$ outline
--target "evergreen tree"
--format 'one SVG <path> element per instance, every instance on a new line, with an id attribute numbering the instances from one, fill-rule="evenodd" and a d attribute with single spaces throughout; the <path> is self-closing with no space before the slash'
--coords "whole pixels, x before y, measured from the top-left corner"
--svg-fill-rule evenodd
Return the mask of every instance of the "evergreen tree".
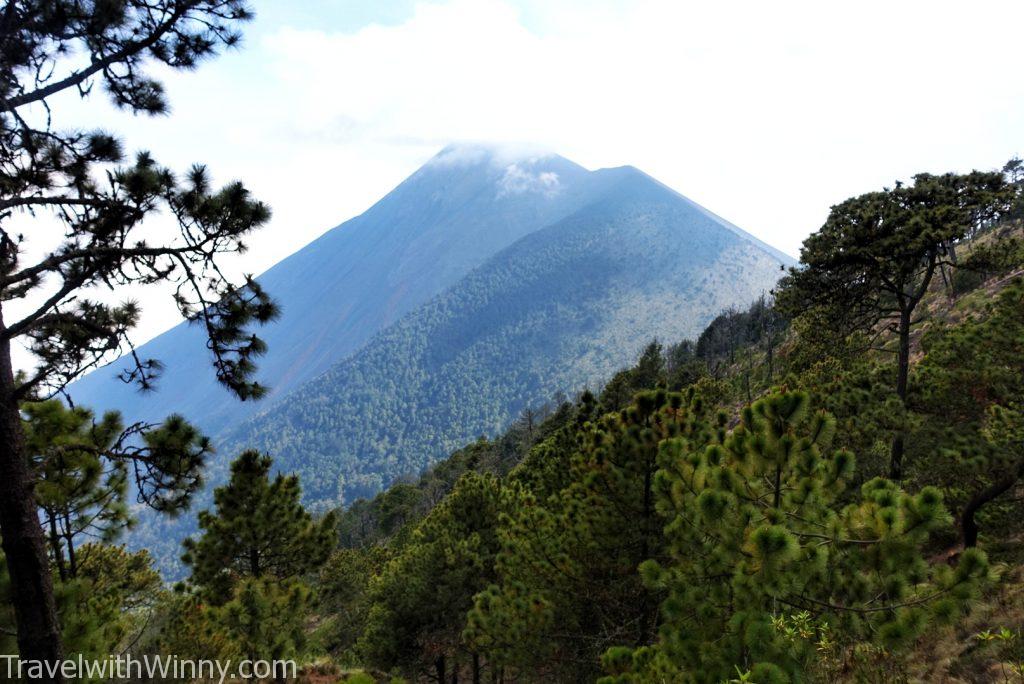
<path id="1" fill-rule="evenodd" d="M 616 373 L 606 385 L 600 395 L 601 404 L 603 411 L 616 411 L 629 405 L 638 392 L 652 388 L 665 381 L 665 363 L 662 346 L 655 339 L 645 347 L 634 366 Z"/>
<path id="2" fill-rule="evenodd" d="M 616 643 L 647 643 L 655 634 L 658 594 L 643 587 L 636 570 L 643 561 L 663 556 L 662 528 L 665 521 L 655 508 L 654 485 L 659 442 L 677 436 L 702 444 L 713 438 L 714 429 L 701 419 L 708 405 L 692 389 L 686 395 L 659 390 L 640 393 L 635 404 L 583 427 L 583 438 L 569 460 L 568 485 L 547 495 L 548 487 L 533 490 L 521 485 L 509 488 L 511 514 L 502 537 L 502 551 L 497 561 L 498 583 L 477 596 L 466 635 L 494 661 L 530 676 L 541 672 L 560 681 L 584 680 L 598 674 L 600 653 Z"/>
<path id="3" fill-rule="evenodd" d="M 696 382 L 705 372 L 704 365 L 698 360 L 695 349 L 695 344 L 689 340 L 685 340 L 669 347 L 665 355 L 667 383 L 668 388 L 674 391 L 678 391 Z"/>
<path id="4" fill-rule="evenodd" d="M 28 403 L 23 406 L 25 442 L 36 483 L 36 495 L 42 519 L 47 529 L 51 555 L 61 580 L 74 578 L 78 571 L 76 548 L 83 538 L 110 543 L 124 530 L 135 522 L 127 507 L 128 467 L 133 465 L 139 499 L 160 510 L 178 510 L 201 484 L 200 466 L 211 450 L 209 441 L 180 417 L 172 417 L 161 425 L 136 424 L 125 428 L 118 412 L 108 412 L 97 423 L 91 411 L 82 407 L 68 408 L 59 400 Z"/>
<path id="5" fill-rule="evenodd" d="M 271 481 L 272 458 L 247 450 L 232 463 L 229 483 L 214 490 L 215 511 L 201 511 L 199 517 L 200 537 L 186 540 L 183 561 L 192 568 L 192 581 L 202 589 L 212 603 L 219 603 L 229 597 L 235 584 L 245 578 L 292 579 L 316 570 L 326 560 L 335 542 L 336 517 L 332 512 L 316 522 L 301 504 L 298 477 L 279 474 Z"/>
<path id="6" fill-rule="evenodd" d="M 508 482 L 512 485 L 522 487 L 538 500 L 543 501 L 561 492 L 572 483 L 573 471 L 571 465 L 574 454 L 578 453 L 586 425 L 599 414 L 598 398 L 588 391 L 584 391 L 575 405 L 558 424 L 557 428 L 543 440 L 531 448 L 508 474 Z"/>
<path id="7" fill-rule="evenodd" d="M 831 415 L 837 423 L 833 446 L 857 454 L 857 469 L 850 484 L 858 486 L 871 478 L 888 475 L 891 452 L 891 436 L 910 422 L 908 411 L 893 389 L 888 364 L 863 355 L 848 356 L 841 354 L 824 357 L 801 372 L 788 375 L 785 383 L 791 387 L 799 387 L 817 397 L 817 406 Z"/>
<path id="8" fill-rule="evenodd" d="M 865 483 L 856 502 L 841 507 L 836 500 L 853 473 L 854 457 L 846 451 L 830 451 L 835 425 L 830 415 L 809 412 L 810 397 L 804 392 L 784 392 L 765 397 L 743 411 L 742 421 L 723 442 L 702 447 L 684 438 L 669 438 L 661 444 L 657 485 L 659 511 L 665 516 L 670 562 L 646 561 L 640 571 L 650 587 L 665 592 L 659 642 L 652 647 L 610 649 L 605 658 L 609 682 L 720 682 L 748 670 L 756 682 L 799 680 L 815 656 L 813 643 L 800 650 L 787 638 L 779 620 L 788 614 L 804 613 L 850 641 L 875 638 L 890 649 L 906 644 L 934 620 L 950 620 L 964 607 L 986 575 L 986 559 L 978 552 L 965 555 L 956 569 L 928 564 L 923 555 L 928 534 L 948 521 L 938 490 L 929 487 L 912 496 L 882 478 Z"/>
<path id="9" fill-rule="evenodd" d="M 915 377 L 920 390 L 913 398 L 913 407 L 923 415 L 924 423 L 915 434 L 921 465 L 916 471 L 918 479 L 941 486 L 948 491 L 959 511 L 962 544 L 968 548 L 977 544 L 979 529 L 978 516 L 986 513 L 1024 477 L 1024 454 L 1013 438 L 1012 421 L 1016 408 L 1024 403 L 1024 283 L 1018 279 L 1010 283 L 986 311 L 957 325 L 925 337 L 923 344 L 925 354 L 916 370 Z M 1011 526 L 1019 517 L 1019 509 L 1010 509 L 1004 517 Z"/>
<path id="10" fill-rule="evenodd" d="M 36 496 L 48 534 L 51 555 L 62 581 L 78 575 L 76 545 L 84 535 L 109 542 L 132 521 L 126 505 L 127 487 L 127 471 L 125 462 L 105 459 L 103 455 L 111 450 L 124 430 L 119 417 L 116 413 L 107 413 L 99 423 L 95 423 L 91 412 L 83 408 L 67 409 L 60 400 L 28 404 L 23 409 L 25 420 L 26 446 L 31 456 L 36 477 Z"/>
<path id="11" fill-rule="evenodd" d="M 211 620 L 222 630 L 235 654 L 252 662 L 263 661 L 273 663 L 273 681 L 282 683 L 286 681 L 287 674 L 285 660 L 294 658 L 304 647 L 306 642 L 305 629 L 306 616 L 312 606 L 310 589 L 303 583 L 293 579 L 248 576 L 240 580 L 233 588 L 229 601 L 211 611 Z M 249 677 L 249 682 L 257 682 L 256 677 Z"/>
<path id="12" fill-rule="evenodd" d="M 167 655 L 196 660 L 223 661 L 240 657 L 240 652 L 233 641 L 226 633 L 223 627 L 215 621 L 217 608 L 209 605 L 194 593 L 179 591 L 156 591 L 152 598 L 154 605 L 149 618 L 149 625 L 129 652 L 136 657 Z"/>
<path id="13" fill-rule="evenodd" d="M 159 591 L 161 580 L 151 566 L 151 559 L 146 551 L 131 553 L 120 547 L 105 544 L 87 543 L 79 551 L 80 567 L 76 577 L 58 578 L 54 581 L 56 603 L 62 628 L 62 641 L 68 653 L 90 658 L 103 659 L 116 652 L 140 633 L 146 621 L 151 599 Z M 11 589 L 4 556 L 0 553 L 0 653 L 11 654 L 17 652 L 15 637 L 16 628 L 10 593 Z"/>
<path id="14" fill-rule="evenodd" d="M 138 635 L 147 622 L 154 596 L 160 591 L 162 580 L 152 566 L 152 559 L 147 551 L 129 552 L 123 547 L 99 543 L 86 543 L 79 550 L 80 567 L 77 577 L 58 584 L 58 596 L 65 644 L 71 653 L 79 653 L 96 658 L 104 658 L 119 652 Z"/>
<path id="15" fill-rule="evenodd" d="M 123 379 L 150 389 L 159 370 L 159 361 L 137 357 L 129 334 L 141 315 L 137 303 L 107 304 L 88 298 L 88 288 L 175 283 L 175 301 L 184 316 L 205 329 L 217 379 L 242 399 L 258 397 L 264 390 L 252 380 L 253 362 L 265 346 L 248 328 L 273 318 L 277 310 L 253 280 L 229 281 L 217 266 L 221 255 L 244 249 L 243 239 L 270 217 L 267 207 L 253 200 L 239 182 L 215 191 L 203 166 L 193 167 L 181 181 L 143 152 L 127 162 L 120 142 L 107 132 L 86 131 L 61 118 L 63 97 L 86 97 L 100 83 L 117 106 L 140 114 L 163 114 L 168 110 L 162 86 L 150 73 L 155 64 L 185 71 L 240 39 L 236 26 L 252 17 L 243 0 L 127 0 L 107 2 L 72 0 L 9 0 L 0 14 L 0 299 L 4 303 L 0 333 L 0 531 L 11 581 L 22 658 L 53 662 L 61 659 L 60 632 L 43 531 L 40 527 L 19 409 L 24 400 L 54 394 L 116 352 L 128 352 L 136 363 Z M 24 249 L 25 236 L 14 231 L 13 215 L 50 215 L 64 225 L 55 244 Z M 10 352 L 13 345 L 23 345 L 35 355 L 39 365 L 23 376 L 16 376 Z M 172 233 L 148 229 L 144 219 L 162 211 L 179 227 Z M 23 264 L 24 256 L 44 249 L 40 259 Z"/>
<path id="16" fill-rule="evenodd" d="M 317 585 L 320 614 L 327 616 L 329 624 L 319 631 L 325 634 L 324 641 L 328 650 L 335 654 L 343 661 L 360 662 L 354 648 L 367 623 L 371 602 L 370 587 L 372 578 L 381 572 L 390 557 L 390 551 L 381 544 L 367 548 L 342 548 L 335 551 L 320 570 Z"/>
<path id="17" fill-rule="evenodd" d="M 823 228 L 806 239 L 801 252 L 802 267 L 792 269 L 779 286 L 778 303 L 787 316 L 805 315 L 813 320 L 807 332 L 841 338 L 858 331 L 872 335 L 891 330 L 896 335 L 897 359 L 895 390 L 901 401 L 906 402 L 910 367 L 910 338 L 917 308 L 927 292 L 937 269 L 946 264 L 955 264 L 955 243 L 973 233 L 981 224 L 998 217 L 1008 209 L 1016 192 L 1006 184 L 1003 174 L 974 172 L 964 175 L 916 174 L 913 184 L 861 195 L 834 206 Z M 898 431 L 891 444 L 890 477 L 898 482 L 903 474 L 904 432 Z"/>
<path id="18" fill-rule="evenodd" d="M 410 540 L 371 583 L 371 604 L 365 630 L 358 647 L 369 662 L 385 669 L 398 668 L 412 676 L 431 674 L 444 683 L 450 671 L 456 680 L 462 664 L 468 664 L 474 682 L 480 681 L 482 666 L 478 652 L 469 646 L 462 635 L 474 595 L 494 580 L 494 562 L 499 549 L 499 520 L 507 509 L 507 502 L 497 477 L 468 473 L 460 479 L 452 493 L 417 526 Z"/>

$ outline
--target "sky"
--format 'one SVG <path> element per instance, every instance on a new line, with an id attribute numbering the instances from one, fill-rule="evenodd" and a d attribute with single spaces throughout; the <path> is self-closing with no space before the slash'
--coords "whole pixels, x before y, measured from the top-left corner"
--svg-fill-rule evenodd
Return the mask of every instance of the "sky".
<path id="1" fill-rule="evenodd" d="M 164 164 L 182 171 L 194 162 L 206 163 L 217 180 L 241 179 L 275 211 L 272 222 L 251 240 L 248 254 L 229 263 L 233 270 L 259 273 L 331 228 L 366 209 L 448 143 L 470 140 L 552 150 L 591 169 L 631 164 L 783 251 L 796 255 L 803 239 L 823 223 L 831 204 L 922 171 L 991 169 L 1024 152 L 1024 83 L 1019 35 L 1024 22 L 1024 4 L 1018 0 L 806 2 L 643 0 L 302 0 L 258 0 L 243 45 L 187 74 L 162 73 L 173 111 L 163 118 L 138 118 L 113 110 L 98 89 L 85 103 L 68 100 L 54 110 L 57 126 L 102 127 L 122 134 L 129 149 L 148 149 Z M 130 293 L 146 305 L 138 339 L 151 337 L 179 321 L 164 292 Z"/>

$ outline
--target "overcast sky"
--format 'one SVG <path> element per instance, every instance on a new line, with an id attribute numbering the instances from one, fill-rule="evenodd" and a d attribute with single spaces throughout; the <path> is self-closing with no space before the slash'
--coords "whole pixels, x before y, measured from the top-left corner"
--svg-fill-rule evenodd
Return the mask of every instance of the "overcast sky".
<path id="1" fill-rule="evenodd" d="M 99 124 L 124 134 L 130 148 L 149 148 L 160 161 L 178 170 L 203 160 L 219 180 L 241 178 L 274 209 L 274 218 L 239 267 L 258 273 L 344 220 L 364 210 L 450 141 L 491 141 L 541 145 L 590 168 L 632 164 L 774 246 L 795 255 L 803 238 L 821 224 L 831 204 L 921 171 L 989 169 L 1024 151 L 1023 3 L 1019 1 L 687 2 L 676 0 L 305 0 L 301 2 L 255 1 L 257 20 L 248 27 L 244 46 L 202 66 L 197 72 L 166 78 L 173 114 L 161 119 L 135 119 L 112 111 L 98 92 L 85 106 L 71 105 L 56 113 L 58 125 Z M 173 306 L 149 306 L 139 335 L 145 339 L 177 322 Z"/>

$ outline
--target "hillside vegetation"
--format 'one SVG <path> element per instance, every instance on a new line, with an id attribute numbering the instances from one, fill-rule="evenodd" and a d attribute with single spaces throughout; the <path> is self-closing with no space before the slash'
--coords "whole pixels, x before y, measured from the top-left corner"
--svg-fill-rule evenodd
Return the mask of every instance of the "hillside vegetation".
<path id="1" fill-rule="evenodd" d="M 238 43 L 252 14 L 244 0 L 10 0 L 0 14 L 0 602 L 0 651 L 5 678 L 44 683 L 245 680 L 250 684 L 595 682 L 602 684 L 797 684 L 807 682 L 1024 682 L 1024 161 L 971 173 L 926 173 L 841 201 L 803 244 L 798 264 L 631 167 L 590 172 L 556 156 L 509 159 L 475 147 L 447 149 L 366 213 L 259 277 L 231 277 L 230 263 L 272 213 L 240 180 L 217 187 L 206 165 L 171 170 L 144 150 L 130 155 L 117 132 L 80 128 L 89 96 L 102 89 L 116 107 L 141 115 L 163 115 L 171 108 L 161 76 L 190 70 Z M 186 325 L 141 348 L 132 333 L 152 308 L 144 296 L 118 302 L 96 292 L 131 293 L 150 287 L 168 292 Z M 281 393 L 255 411 L 251 402 L 274 393 L 257 376 L 263 359 Z M 165 395 L 106 391 L 115 377 L 141 392 L 167 379 Z M 173 586 L 158 571 L 176 556 L 183 570 Z M 18 349 L 30 351 L 31 367 L 17 369 Z M 280 287 L 286 313 L 265 286 Z"/>
<path id="2" fill-rule="evenodd" d="M 245 450 L 200 520 L 201 533 L 184 547 L 191 576 L 172 591 L 154 590 L 149 557 L 106 545 L 56 540 L 54 559 L 87 552 L 88 562 L 60 570 L 59 597 L 69 647 L 88 654 L 125 647 L 135 654 L 173 653 L 201 657 L 295 658 L 303 664 L 301 681 L 696 682 L 987 682 L 1024 680 L 1024 528 L 1024 241 L 1022 188 L 1012 163 L 1004 173 L 932 176 L 838 205 L 771 296 L 720 314 L 693 338 L 647 344 L 634 365 L 613 375 L 601 390 L 524 406 L 507 431 L 468 442 L 422 473 L 319 517 L 301 505 L 300 477 L 273 475 L 271 457 Z M 57 404 L 30 412 L 27 425 L 41 454 L 59 443 L 88 454 L 89 434 Z M 123 486 L 94 479 L 71 489 L 95 493 L 67 515 L 89 510 L 88 520 L 123 524 Z M 46 471 L 49 505 L 60 511 L 70 495 L 65 470 Z M 415 359 L 429 359 L 429 345 L 413 349 Z M 110 586 L 110 568 L 128 580 Z M 529 286 L 529 270 L 513 281 Z"/>
<path id="3" fill-rule="evenodd" d="M 537 406 L 558 393 L 601 384 L 653 336 L 672 340 L 694 335 L 717 313 L 736 302 L 748 302 L 776 282 L 782 264 L 754 244 L 738 236 L 641 173 L 629 168 L 615 170 L 601 201 L 548 228 L 527 236 L 477 269 L 459 283 L 371 341 L 367 347 L 231 433 L 223 442 L 231 449 L 247 444 L 274 454 L 282 466 L 301 474 L 310 501 L 348 501 L 373 493 L 399 477 L 412 475 L 477 435 L 496 435 L 523 409 Z"/>
<path id="4" fill-rule="evenodd" d="M 840 204 L 804 250 L 805 265 L 784 277 L 773 298 L 759 297 L 746 309 L 724 311 L 693 339 L 647 345 L 633 366 L 615 374 L 601 389 L 526 407 L 503 434 L 469 442 L 419 476 L 406 478 L 317 522 L 297 506 L 297 479 L 269 479 L 267 460 L 252 474 L 253 451 L 238 461 L 186 558 L 195 571 L 189 581 L 157 601 L 133 648 L 138 652 L 229 653 L 240 647 L 302 659 L 306 681 L 500 681 L 703 682 L 1020 681 L 1024 676 L 1021 483 L 1024 479 L 1024 259 L 1020 184 L 1011 174 L 918 176 L 914 184 Z M 269 558 L 308 559 L 261 572 L 246 563 L 231 565 L 218 549 L 238 538 L 256 540 Z M 874 224 L 867 218 L 896 210 L 907 212 L 874 237 L 858 235 L 855 254 L 841 241 Z M 828 281 L 855 273 L 871 287 L 830 289 Z M 263 616 L 274 632 L 245 633 L 244 616 Z M 266 502 L 239 519 L 233 500 Z M 262 511 L 290 511 L 272 525 Z M 326 524 L 337 525 L 333 540 L 322 536 Z M 883 247 L 888 257 L 862 258 Z M 913 309 L 908 329 L 899 323 Z"/>

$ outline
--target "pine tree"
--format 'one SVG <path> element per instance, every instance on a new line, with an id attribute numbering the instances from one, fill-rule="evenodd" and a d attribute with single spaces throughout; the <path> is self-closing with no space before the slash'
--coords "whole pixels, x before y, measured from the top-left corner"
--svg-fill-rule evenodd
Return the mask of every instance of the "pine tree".
<path id="1" fill-rule="evenodd" d="M 479 653 L 467 644 L 462 635 L 474 595 L 494 580 L 494 562 L 499 549 L 498 531 L 500 519 L 509 504 L 496 477 L 469 472 L 463 476 L 449 496 L 417 526 L 409 542 L 383 569 L 370 585 L 371 603 L 365 631 L 359 643 L 359 651 L 374 665 L 386 669 L 397 667 L 412 676 L 429 673 L 444 682 L 449 672 L 460 672 L 460 656 L 464 658 L 475 681 L 479 681 L 482 669 Z"/>
<path id="2" fill-rule="evenodd" d="M 857 469 L 850 484 L 858 485 L 875 477 L 888 475 L 889 470 L 892 435 L 912 421 L 906 408 L 892 387 L 890 369 L 886 363 L 863 355 L 826 356 L 801 372 L 787 375 L 786 384 L 792 387 L 799 387 L 815 396 L 818 408 L 830 414 L 836 420 L 836 433 L 833 446 L 857 454 Z"/>
<path id="3" fill-rule="evenodd" d="M 986 311 L 955 326 L 928 335 L 922 343 L 926 353 L 916 369 L 915 378 L 920 390 L 913 398 L 913 407 L 924 416 L 924 424 L 915 434 L 914 442 L 919 445 L 921 466 L 914 472 L 919 480 L 939 485 L 948 491 L 959 511 L 961 541 L 967 548 L 977 544 L 979 531 L 978 516 L 986 513 L 1024 477 L 1024 454 L 1013 438 L 1012 419 L 1024 398 L 1024 282 L 1018 279 L 1009 284 Z M 1006 523 L 1013 524 L 1019 517 L 1019 508 L 1007 510 Z"/>
<path id="4" fill-rule="evenodd" d="M 19 408 L 26 399 L 56 395 L 81 374 L 119 352 L 136 361 L 123 379 L 151 389 L 160 368 L 158 360 L 139 358 L 129 335 L 141 315 L 137 303 L 108 304 L 88 298 L 89 289 L 171 283 L 180 313 L 204 329 L 216 378 L 242 399 L 259 397 L 265 390 L 253 381 L 254 361 L 266 349 L 250 327 L 273 319 L 277 309 L 252 279 L 228 280 L 217 264 L 223 254 L 244 250 L 244 239 L 269 218 L 269 210 L 237 182 L 216 191 L 203 167 L 195 166 L 180 180 L 143 151 L 128 162 L 119 140 L 107 132 L 85 130 L 62 117 L 64 98 L 85 98 L 100 84 L 117 106 L 139 114 L 164 114 L 168 109 L 162 85 L 151 73 L 154 66 L 186 71 L 239 40 L 237 26 L 252 17 L 243 0 L 126 0 L 115 2 L 83 2 L 79 0 L 9 0 L 0 12 L 0 301 L 4 302 L 0 328 L 0 531 L 13 590 L 20 656 L 52 663 L 61 659 L 60 632 L 43 531 L 40 527 Z M 46 215 L 63 224 L 53 244 L 24 249 L 25 235 L 16 233 L 10 219 L 16 214 L 31 217 Z M 38 365 L 23 376 L 16 375 L 10 354 L 16 344 L 32 351 Z M 145 219 L 159 213 L 169 216 L 177 231 L 151 230 Z M 23 264 L 25 256 L 45 251 L 39 259 Z M 144 463 L 138 471 L 162 479 Z"/>
<path id="5" fill-rule="evenodd" d="M 608 381 L 600 396 L 603 411 L 616 411 L 629 405 L 638 392 L 652 388 L 665 381 L 665 363 L 662 346 L 655 340 L 648 344 L 641 353 L 636 364 L 632 367 L 618 372 Z"/>
<path id="6" fill-rule="evenodd" d="M 391 551 L 382 544 L 365 548 L 342 548 L 334 551 L 320 571 L 317 583 L 319 613 L 328 617 L 329 625 L 323 629 L 325 646 L 343 662 L 347 661 L 360 662 L 354 648 L 366 625 L 371 604 L 370 587 L 372 577 L 379 574 L 390 557 Z"/>
<path id="7" fill-rule="evenodd" d="M 125 428 L 118 412 L 108 412 L 97 422 L 90 410 L 82 407 L 68 408 L 60 400 L 26 403 L 23 407 L 26 446 L 36 483 L 36 497 L 48 536 L 51 555 L 61 581 L 74 578 L 78 571 L 76 547 L 84 539 L 112 542 L 126 528 L 135 522 L 128 509 L 128 467 L 134 464 L 138 498 L 159 510 L 177 510 L 201 484 L 200 467 L 211 448 L 207 439 L 179 417 L 172 417 L 161 425 L 136 424 Z"/>
<path id="8" fill-rule="evenodd" d="M 659 441 L 678 436 L 702 444 L 713 438 L 715 429 L 699 418 L 708 407 L 692 389 L 686 395 L 659 390 L 639 393 L 635 404 L 582 427 L 582 440 L 570 454 L 567 486 L 554 492 L 545 486 L 534 490 L 520 484 L 509 488 L 511 514 L 502 537 L 502 551 L 497 561 L 498 583 L 476 597 L 466 636 L 492 660 L 528 675 L 543 672 L 556 679 L 584 678 L 599 672 L 599 656 L 607 647 L 622 643 L 645 643 L 654 637 L 659 596 L 642 585 L 636 568 L 647 559 L 663 557 L 662 517 L 655 507 L 654 486 Z"/>
<path id="9" fill-rule="evenodd" d="M 156 508 L 176 510 L 201 483 L 197 466 L 211 450 L 208 441 L 180 418 L 173 417 L 162 425 L 138 424 L 124 428 L 119 413 L 109 412 L 96 422 L 91 411 L 81 407 L 69 408 L 59 400 L 24 403 L 22 410 L 30 470 L 35 478 L 39 515 L 48 528 L 57 614 L 62 626 L 62 642 L 68 652 L 102 658 L 115 651 L 138 617 L 144 595 L 154 592 L 160 583 L 147 552 L 131 553 L 109 544 L 133 521 L 128 509 L 127 494 L 128 465 L 137 467 L 138 495 Z M 10 586 L 2 591 L 5 605 L 15 605 Z"/>
<path id="10" fill-rule="evenodd" d="M 152 569 L 150 555 L 145 551 L 131 553 L 120 547 L 104 544 L 86 543 L 79 550 L 80 567 L 76 577 L 57 578 L 54 583 L 57 608 L 62 627 L 62 641 L 69 653 L 91 658 L 103 659 L 116 652 L 139 633 L 145 623 L 151 599 L 159 590 L 161 582 L 159 575 Z M 4 556 L 0 552 L 0 653 L 16 653 L 15 623 L 10 593 L 11 589 Z"/>
<path id="11" fill-rule="evenodd" d="M 120 546 L 98 543 L 86 543 L 79 550 L 80 567 L 77 577 L 58 584 L 58 595 L 65 642 L 70 652 L 83 654 L 96 658 L 103 658 L 120 651 L 137 636 L 146 625 L 153 598 L 161 589 L 162 579 L 152 567 L 152 560 L 147 550 L 131 552 Z"/>
<path id="12" fill-rule="evenodd" d="M 897 357 L 895 392 L 906 403 L 910 368 L 910 337 L 917 309 L 939 268 L 955 264 L 955 243 L 976 231 L 979 226 L 1006 213 L 1017 192 L 1007 184 L 1002 174 L 974 172 L 964 175 L 916 174 L 913 184 L 861 195 L 834 206 L 823 228 L 806 239 L 801 251 L 801 267 L 792 269 L 780 284 L 776 300 L 782 311 L 791 317 L 801 315 L 813 322 L 805 331 L 840 339 L 858 331 L 873 337 L 880 331 L 895 332 Z M 890 477 L 898 482 L 902 478 L 905 434 L 899 430 L 893 439 L 890 458 Z"/>
<path id="13" fill-rule="evenodd" d="M 229 482 L 214 491 L 215 511 L 201 511 L 199 517 L 200 537 L 185 540 L 183 561 L 192 568 L 192 582 L 200 588 L 213 604 L 230 597 L 234 586 L 244 578 L 271 578 L 281 580 L 296 578 L 316 570 L 326 560 L 336 541 L 336 517 L 332 512 L 316 522 L 301 504 L 298 477 L 279 474 L 271 481 L 272 458 L 251 450 L 242 453 L 232 464 Z"/>
<path id="14" fill-rule="evenodd" d="M 248 576 L 238 582 L 233 588 L 229 601 L 211 611 L 211 619 L 224 633 L 237 656 L 253 662 L 264 661 L 273 663 L 273 677 L 275 682 L 285 683 L 287 674 L 285 660 L 292 659 L 302 650 L 306 643 L 305 628 L 306 616 L 312 606 L 310 590 L 305 584 L 294 579 L 282 579 Z M 250 677 L 249 681 L 255 683 L 256 677 Z"/>
<path id="15" fill-rule="evenodd" d="M 854 469 L 852 454 L 830 449 L 836 424 L 829 414 L 810 412 L 810 396 L 802 392 L 782 392 L 762 398 L 742 412 L 742 422 L 721 442 L 701 447 L 684 438 L 666 439 L 661 446 L 657 484 L 659 510 L 666 519 L 670 562 L 644 562 L 640 572 L 651 588 L 665 592 L 659 642 L 651 647 L 611 649 L 604 657 L 609 682 L 718 682 L 748 670 L 756 681 L 789 681 L 801 678 L 816 655 L 813 642 L 798 649 L 782 629 L 787 615 L 802 614 L 849 640 L 874 639 L 892 649 L 909 642 L 933 621 L 952 620 L 974 595 L 987 570 L 983 553 L 967 553 L 956 568 L 926 563 L 923 547 L 930 533 L 948 521 L 939 492 L 931 487 L 911 496 L 883 478 L 865 482 L 855 503 L 843 506 L 837 502 Z"/>
<path id="16" fill-rule="evenodd" d="M 125 463 L 104 459 L 104 454 L 112 449 L 124 430 L 118 414 L 107 413 L 99 423 L 94 422 L 92 413 L 84 408 L 69 409 L 59 400 L 24 405 L 26 442 L 37 481 L 36 496 L 47 531 L 52 558 L 63 581 L 78 575 L 77 545 L 86 536 L 110 542 L 133 521 L 127 509 L 127 472 Z"/>
<path id="17" fill-rule="evenodd" d="M 233 640 L 229 637 L 222 626 L 215 621 L 217 608 L 206 604 L 196 593 L 181 591 L 163 591 L 154 593 L 152 598 L 154 605 L 149 617 L 149 628 L 144 630 L 137 643 L 130 651 L 135 657 L 162 655 L 197 660 L 224 661 L 237 659 L 241 655 Z"/>

